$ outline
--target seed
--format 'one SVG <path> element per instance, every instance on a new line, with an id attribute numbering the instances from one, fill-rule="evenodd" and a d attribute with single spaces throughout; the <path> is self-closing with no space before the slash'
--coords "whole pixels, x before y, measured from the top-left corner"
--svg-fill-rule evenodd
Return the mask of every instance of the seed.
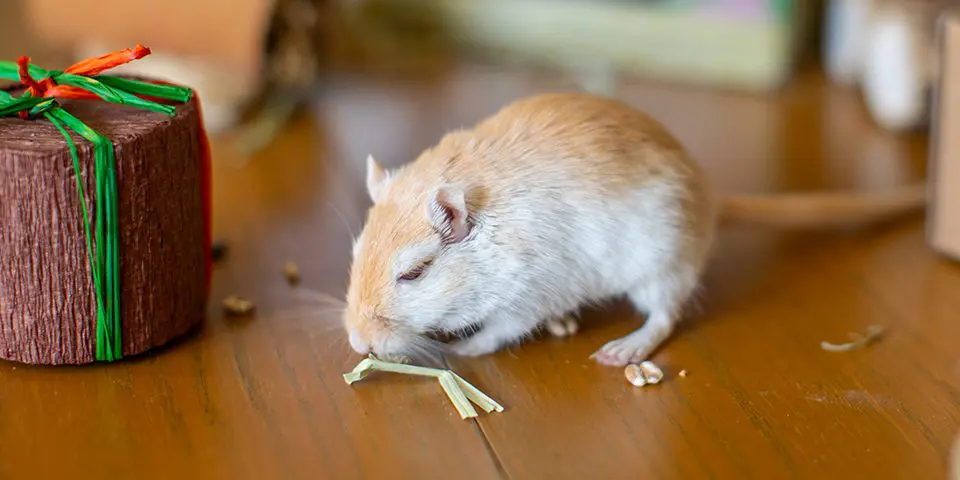
<path id="1" fill-rule="evenodd" d="M 255 309 L 253 302 L 235 295 L 231 295 L 223 300 L 223 306 L 226 313 L 231 316 L 242 316 L 247 315 Z"/>
<path id="2" fill-rule="evenodd" d="M 625 367 L 624 373 L 627 380 L 633 385 L 638 387 L 643 386 L 647 383 L 642 370 L 638 365 L 634 364 L 630 364 Z"/>
<path id="3" fill-rule="evenodd" d="M 630 364 L 625 367 L 624 374 L 628 381 L 635 386 L 643 386 L 649 384 L 656 384 L 661 382 L 664 376 L 663 372 L 655 363 L 648 361 L 644 361 L 638 365 L 636 364 Z"/>
<path id="4" fill-rule="evenodd" d="M 221 240 L 217 240 L 212 243 L 211 248 L 211 258 L 214 262 L 218 262 L 223 259 L 227 252 L 228 248 L 227 244 Z"/>
<path id="5" fill-rule="evenodd" d="M 685 377 L 687 376 L 687 372 L 684 368 L 684 370 L 682 370 L 677 374 L 681 377 Z"/>
<path id="6" fill-rule="evenodd" d="M 284 275 L 288 283 L 292 285 L 298 283 L 300 279 L 299 270 L 297 264 L 291 261 L 287 261 L 284 267 Z"/>
<path id="7" fill-rule="evenodd" d="M 648 361 L 644 361 L 639 366 L 647 383 L 656 384 L 662 380 L 664 375 L 662 370 L 656 365 L 652 362 Z"/>

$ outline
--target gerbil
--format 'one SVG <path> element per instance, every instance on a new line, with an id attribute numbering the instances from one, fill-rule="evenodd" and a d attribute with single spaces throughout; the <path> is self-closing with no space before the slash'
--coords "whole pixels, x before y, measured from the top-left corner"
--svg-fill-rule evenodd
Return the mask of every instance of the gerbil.
<path id="1" fill-rule="evenodd" d="M 360 354 L 395 355 L 417 354 L 429 333 L 476 328 L 476 333 L 449 345 L 451 352 L 465 357 L 489 354 L 590 304 L 624 295 L 648 318 L 641 328 L 600 348 L 592 357 L 601 364 L 620 366 L 645 359 L 670 336 L 710 257 L 720 212 L 735 220 L 757 219 L 782 223 L 820 224 L 864 214 L 880 217 L 916 206 L 918 192 L 911 190 L 888 201 L 850 197 L 846 210 L 827 207 L 832 217 L 817 211 L 823 200 L 815 196 L 745 199 L 729 198 L 717 208 L 700 167 L 661 123 L 620 101 L 582 93 L 551 93 L 515 101 L 472 129 L 450 132 L 413 162 L 388 173 L 370 156 L 366 184 L 372 202 L 364 227 L 354 244 L 344 323 L 352 347 Z"/>

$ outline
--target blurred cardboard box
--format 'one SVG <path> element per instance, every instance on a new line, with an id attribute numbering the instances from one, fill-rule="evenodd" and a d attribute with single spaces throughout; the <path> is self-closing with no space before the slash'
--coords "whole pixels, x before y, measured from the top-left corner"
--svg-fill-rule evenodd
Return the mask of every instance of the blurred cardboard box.
<path id="1" fill-rule="evenodd" d="M 928 165 L 930 192 L 927 220 L 928 243 L 938 252 L 960 260 L 960 133 L 960 57 L 960 11 L 954 10 L 942 15 L 938 23 L 937 55 L 939 66 L 938 77 L 935 82 L 930 138 L 930 156 Z"/>
<path id="2" fill-rule="evenodd" d="M 153 51 L 152 55 L 133 63 L 119 67 L 111 72 L 143 75 L 184 84 L 196 89 L 204 105 L 206 126 L 215 132 L 228 127 L 237 120 L 241 105 L 258 92 L 262 85 L 265 44 L 275 0 L 30 0 L 23 3 L 24 15 L 32 35 L 49 47 L 66 51 L 76 60 L 142 44 Z"/>
<path id="3" fill-rule="evenodd" d="M 105 44 L 110 48 L 127 48 L 139 43 L 165 54 L 204 58 L 213 63 L 243 76 L 257 74 L 260 68 L 265 37 L 274 0 L 29 0 L 24 6 L 27 19 L 36 36 L 49 43 L 69 47 L 85 43 Z"/>

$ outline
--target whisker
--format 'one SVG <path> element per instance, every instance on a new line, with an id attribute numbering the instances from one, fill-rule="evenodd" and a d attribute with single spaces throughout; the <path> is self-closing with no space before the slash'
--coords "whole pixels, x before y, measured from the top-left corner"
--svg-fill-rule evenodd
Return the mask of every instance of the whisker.
<path id="1" fill-rule="evenodd" d="M 340 351 L 345 345 L 346 336 L 343 334 L 338 335 L 327 335 L 326 344 L 326 349 L 332 351 Z"/>
<path id="2" fill-rule="evenodd" d="M 316 326 L 312 326 L 307 330 L 314 332 L 318 334 L 341 333 L 344 331 L 343 326 L 339 324 L 329 323 L 331 324 L 321 324 Z"/>
<path id="3" fill-rule="evenodd" d="M 443 344 L 428 338 L 419 336 L 411 337 L 409 344 L 412 356 L 421 361 L 429 365 L 440 368 L 444 367 L 443 356 Z"/>
<path id="4" fill-rule="evenodd" d="M 352 242 L 356 242 L 357 235 L 353 229 L 347 221 L 345 217 L 335 206 L 331 201 L 328 201 L 327 204 L 334 212 L 340 219 L 343 223 L 351 237 Z"/>
<path id="5" fill-rule="evenodd" d="M 346 307 L 347 303 L 345 300 L 326 293 L 312 290 L 300 287 L 289 292 L 291 295 L 300 299 L 313 302 L 330 304 L 336 306 Z"/>
<path id="6" fill-rule="evenodd" d="M 342 316 L 342 309 L 330 308 L 304 307 L 297 309 L 292 309 L 276 312 L 268 317 L 271 320 L 283 322 L 293 322 L 305 320 L 311 320 L 317 323 L 326 324 L 333 323 Z"/>
<path id="7" fill-rule="evenodd" d="M 285 308 L 277 310 L 277 313 L 290 312 L 305 312 L 328 311 L 345 311 L 344 307 L 340 306 L 308 304 L 308 303 Z"/>
<path id="8" fill-rule="evenodd" d="M 346 334 L 341 325 L 329 324 L 327 325 L 321 325 L 318 327 L 311 326 L 308 328 L 301 328 L 299 332 L 312 340 L 323 337 L 329 343 L 341 340 L 346 340 Z"/>

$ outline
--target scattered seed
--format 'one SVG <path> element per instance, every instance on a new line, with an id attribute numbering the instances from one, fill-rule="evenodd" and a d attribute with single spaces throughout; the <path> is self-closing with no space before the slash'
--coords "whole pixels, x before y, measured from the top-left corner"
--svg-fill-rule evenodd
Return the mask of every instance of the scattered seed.
<path id="1" fill-rule="evenodd" d="M 250 314 L 255 308 L 253 302 L 235 295 L 231 295 L 223 300 L 223 306 L 226 313 L 231 316 L 242 316 Z"/>
<path id="2" fill-rule="evenodd" d="M 625 376 L 630 383 L 638 387 L 650 384 L 657 384 L 661 382 L 664 376 L 663 372 L 655 363 L 648 361 L 644 361 L 638 365 L 636 364 L 630 364 L 626 366 L 624 372 Z"/>
<path id="3" fill-rule="evenodd" d="M 627 380 L 633 385 L 639 387 L 643 386 L 647 383 L 640 366 L 634 364 L 630 364 L 625 367 L 624 373 Z"/>
<path id="4" fill-rule="evenodd" d="M 217 240 L 219 241 L 214 241 L 211 245 L 211 257 L 214 262 L 218 262 L 226 255 L 228 248 L 225 242 L 221 240 Z"/>
<path id="5" fill-rule="evenodd" d="M 299 271 L 297 264 L 291 261 L 287 261 L 284 267 L 284 275 L 288 283 L 292 285 L 299 283 L 300 278 Z"/>
<path id="6" fill-rule="evenodd" d="M 656 365 L 652 362 L 648 361 L 644 361 L 639 366 L 647 383 L 656 384 L 660 382 L 664 376 L 663 371 Z"/>
<path id="7" fill-rule="evenodd" d="M 847 343 L 839 344 L 835 344 L 825 341 L 821 342 L 821 348 L 826 351 L 833 352 L 846 352 L 862 348 L 879 339 L 885 331 L 884 327 L 880 325 L 872 325 L 867 328 L 866 335 L 862 335 L 851 333 L 849 335 L 852 341 Z"/>

